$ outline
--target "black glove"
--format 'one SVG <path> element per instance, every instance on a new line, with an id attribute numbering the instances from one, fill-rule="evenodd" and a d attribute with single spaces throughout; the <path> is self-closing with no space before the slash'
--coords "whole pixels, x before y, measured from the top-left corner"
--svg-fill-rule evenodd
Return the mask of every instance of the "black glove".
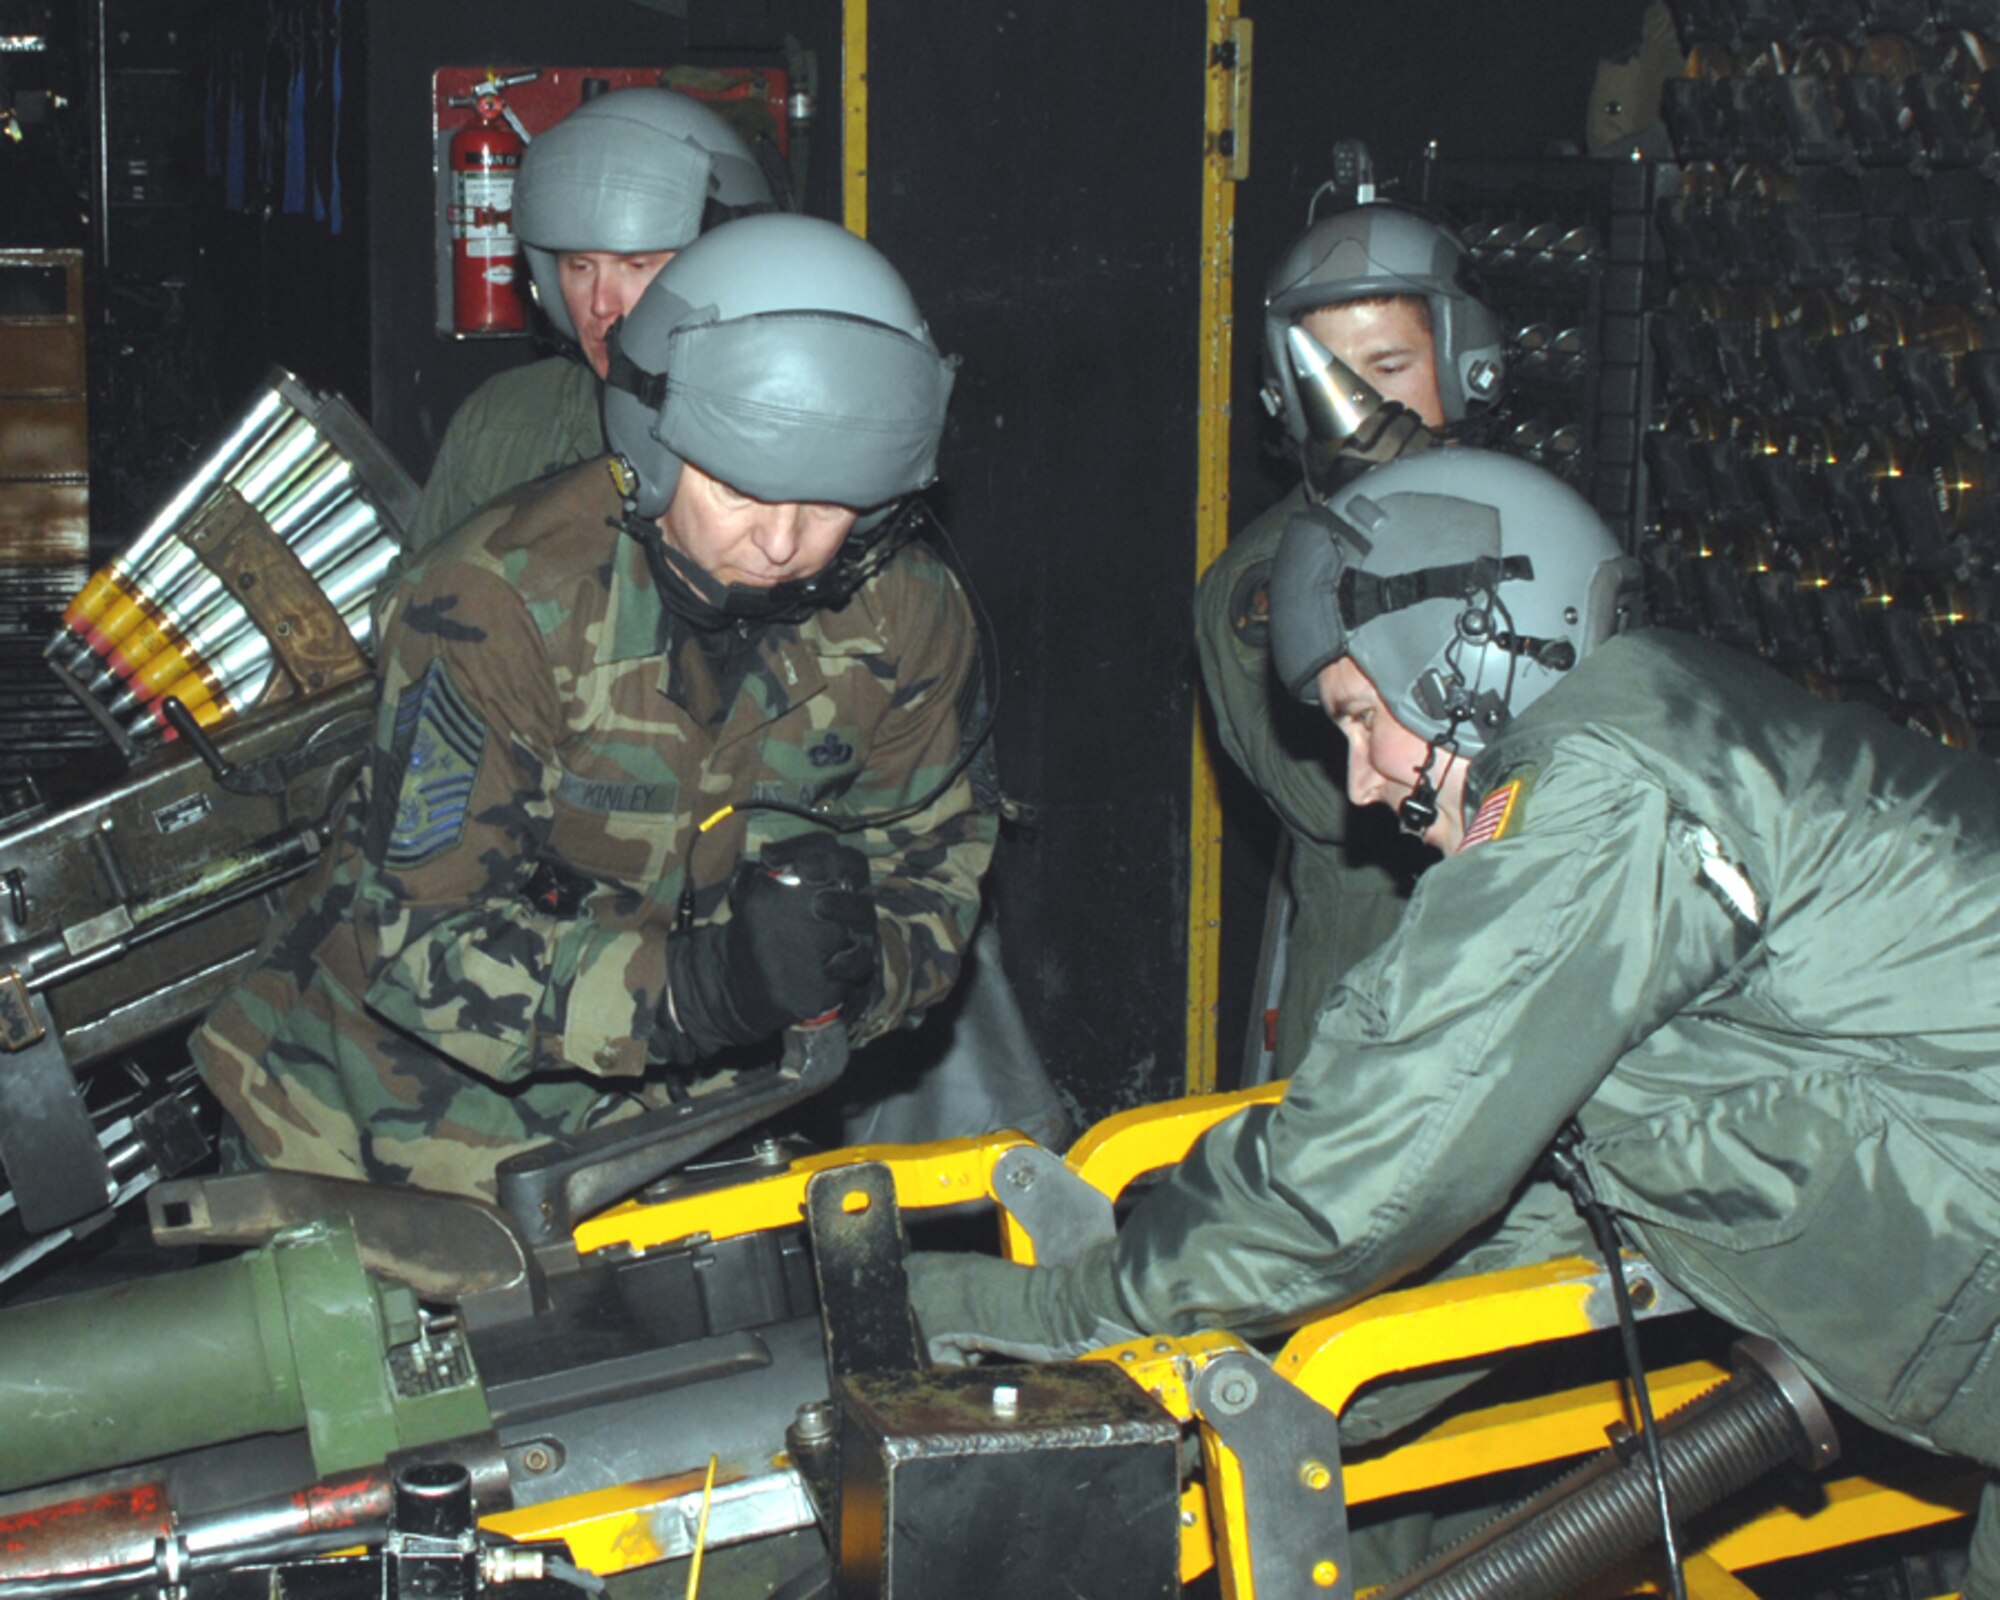
<path id="1" fill-rule="evenodd" d="M 730 920 L 677 938 L 668 951 L 668 994 L 654 1053 L 683 1064 L 736 1045 L 762 1041 L 795 1024 L 812 1021 L 839 1010 L 874 978 L 877 946 L 876 922 L 866 856 L 829 835 L 812 833 L 766 845 L 759 861 L 739 864 L 729 890 Z"/>

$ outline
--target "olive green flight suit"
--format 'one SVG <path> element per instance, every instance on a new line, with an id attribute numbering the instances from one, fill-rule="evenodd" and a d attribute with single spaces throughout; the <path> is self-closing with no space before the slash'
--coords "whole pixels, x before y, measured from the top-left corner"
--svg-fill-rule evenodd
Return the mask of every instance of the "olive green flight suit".
<path id="1" fill-rule="evenodd" d="M 481 385 L 453 415 L 403 543 L 407 558 L 422 554 L 462 522 L 508 489 L 604 454 L 608 448 L 601 423 L 601 383 L 586 362 L 557 355 L 497 375 Z"/>
<path id="2" fill-rule="evenodd" d="M 1985 756 L 1948 750 L 1861 707 L 1827 704 L 1723 647 L 1658 630 L 1611 641 L 1505 729 L 1471 765 L 1465 796 L 1471 843 L 1427 872 L 1396 935 L 1338 987 L 1283 1101 L 1219 1125 L 1121 1226 L 1117 1241 L 1033 1297 L 1064 1337 L 1105 1318 L 1147 1331 L 1273 1327 L 1362 1299 L 1438 1262 L 1455 1241 L 1504 1219 L 1540 1151 L 1572 1116 L 1582 1124 L 1587 1171 L 1629 1241 L 1703 1308 L 1787 1347 L 1826 1394 L 1869 1423 L 1917 1443 L 2000 1467 L 2000 773 Z M 2000 1547 L 1989 1490 L 1968 1595 L 2000 1598 Z"/>
<path id="3" fill-rule="evenodd" d="M 1358 818 L 1346 797 L 1344 745 L 1317 710 L 1287 697 L 1271 673 L 1267 610 L 1257 596 L 1291 514 L 1307 504 L 1303 485 L 1250 523 L 1203 575 L 1196 596 L 1197 641 L 1203 678 L 1220 743 L 1277 814 L 1290 842 L 1287 884 L 1293 902 L 1276 1028 L 1276 1072 L 1287 1077 L 1307 1052 L 1319 1007 L 1337 978 L 1385 942 L 1400 920 L 1425 853 L 1415 841 L 1397 840 L 1390 819 Z"/>

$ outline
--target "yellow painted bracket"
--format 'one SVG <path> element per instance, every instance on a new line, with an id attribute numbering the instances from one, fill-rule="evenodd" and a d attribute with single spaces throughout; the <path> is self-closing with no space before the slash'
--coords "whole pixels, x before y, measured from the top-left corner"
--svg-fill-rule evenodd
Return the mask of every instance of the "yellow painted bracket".
<path id="1" fill-rule="evenodd" d="M 1032 1143 L 1024 1134 L 1005 1132 L 976 1138 L 911 1145 L 863 1146 L 800 1157 L 783 1171 L 720 1188 L 700 1190 L 659 1200 L 625 1202 L 581 1223 L 574 1234 L 577 1249 L 586 1253 L 613 1247 L 648 1250 L 699 1239 L 724 1239 L 803 1223 L 805 1183 L 817 1172 L 868 1161 L 884 1162 L 894 1176 L 899 1206 L 909 1211 L 984 1202 L 1001 1206 L 1004 1254 L 1021 1263 L 1034 1259 L 1024 1233 L 1012 1224 L 993 1182 L 994 1167 L 1007 1152 Z M 1083 1180 L 1115 1200 L 1135 1178 L 1178 1163 L 1207 1129 L 1251 1105 L 1273 1103 L 1283 1095 L 1282 1083 L 1226 1094 L 1179 1100 L 1120 1113 L 1094 1126 L 1073 1146 L 1064 1163 Z"/>
<path id="2" fill-rule="evenodd" d="M 1274 1367 L 1323 1405 L 1339 1413 L 1361 1385 L 1375 1378 L 1594 1331 L 1608 1325 L 1600 1306 L 1609 1308 L 1604 1267 L 1583 1258 L 1570 1258 L 1496 1273 L 1455 1279 L 1375 1297 L 1300 1330 L 1281 1350 Z"/>
<path id="3" fill-rule="evenodd" d="M 1010 1133 L 916 1145 L 861 1146 L 799 1158 L 781 1172 L 718 1189 L 696 1191 L 662 1200 L 626 1202 L 587 1220 L 575 1229 L 575 1245 L 581 1253 L 622 1246 L 641 1251 L 701 1239 L 720 1240 L 804 1223 L 806 1182 L 817 1172 L 872 1161 L 886 1163 L 894 1178 L 899 1206 L 907 1211 L 994 1200 L 991 1176 L 994 1165 L 1006 1151 L 1031 1143 L 1024 1134 Z"/>
<path id="4" fill-rule="evenodd" d="M 1230 1593 L 1250 1596 L 1248 1554 L 1238 1539 L 1232 1546 L 1226 1532 L 1248 1526 L 1241 1464 L 1211 1428 L 1201 1428 L 1205 1479 L 1182 1491 L 1180 1519 L 1181 1579 L 1185 1584 L 1215 1566 L 1219 1556 L 1242 1576 Z M 1202 1370 L 1220 1354 L 1246 1351 L 1249 1347 L 1231 1333 L 1213 1332 L 1176 1339 L 1150 1338 L 1112 1346 L 1085 1358 L 1116 1365 L 1183 1424 L 1198 1423 L 1191 1393 Z"/>
<path id="5" fill-rule="evenodd" d="M 1137 1177 L 1178 1164 L 1208 1129 L 1254 1105 L 1273 1104 L 1283 1097 L 1283 1082 L 1220 1094 L 1193 1096 L 1118 1113 L 1098 1123 L 1078 1139 L 1065 1157 L 1065 1163 L 1089 1184 L 1116 1200 Z"/>
<path id="6" fill-rule="evenodd" d="M 1603 1449 L 1613 1424 L 1636 1427 L 1623 1382 L 1604 1382 L 1455 1415 L 1387 1455 L 1349 1465 L 1346 1471 L 1347 1498 L 1351 1505 L 1452 1484 Z M 1649 1374 L 1649 1386 L 1656 1414 L 1666 1415 L 1728 1378 L 1728 1370 L 1712 1362 L 1698 1361 Z"/>
<path id="7" fill-rule="evenodd" d="M 1940 1460 L 1936 1474 L 1917 1481 L 1889 1484 L 1858 1476 L 1824 1483 L 1825 1504 L 1807 1513 L 1780 1506 L 1716 1540 L 1705 1553 L 1732 1571 L 1946 1523 L 1976 1513 L 1984 1478 Z"/>
<path id="8" fill-rule="evenodd" d="M 480 1527 L 505 1537 L 522 1541 L 563 1539 L 579 1567 L 601 1577 L 670 1559 L 671 1553 L 654 1528 L 655 1515 L 662 1506 L 699 1492 L 705 1473 L 694 1469 L 670 1477 L 649 1479 L 482 1517 Z"/>

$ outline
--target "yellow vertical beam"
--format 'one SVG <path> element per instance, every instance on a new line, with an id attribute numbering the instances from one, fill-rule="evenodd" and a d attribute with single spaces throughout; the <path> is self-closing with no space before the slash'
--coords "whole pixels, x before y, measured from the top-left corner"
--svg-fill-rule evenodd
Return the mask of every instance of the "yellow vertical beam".
<path id="1" fill-rule="evenodd" d="M 842 96 L 843 224 L 852 234 L 867 237 L 868 127 L 868 0 L 843 0 Z"/>
<path id="2" fill-rule="evenodd" d="M 1196 578 L 1220 554 L 1228 538 L 1230 386 L 1233 342 L 1234 178 L 1242 173 L 1236 141 L 1247 140 L 1247 127 L 1237 128 L 1243 92 L 1236 55 L 1238 0 L 1207 0 L 1205 111 L 1202 180 L 1200 326 L 1197 428 Z M 1198 691 L 1192 733 L 1188 923 L 1186 1086 L 1191 1094 L 1212 1092 L 1218 1084 L 1216 1022 L 1219 983 L 1222 826 L 1216 777 L 1203 733 Z"/>

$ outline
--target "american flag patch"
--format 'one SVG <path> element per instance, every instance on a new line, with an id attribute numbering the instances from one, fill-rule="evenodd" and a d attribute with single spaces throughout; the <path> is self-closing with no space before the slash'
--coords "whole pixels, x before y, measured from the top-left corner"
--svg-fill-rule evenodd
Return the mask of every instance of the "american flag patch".
<path id="1" fill-rule="evenodd" d="M 1460 846 L 1460 850 L 1501 838 L 1514 817 L 1517 804 L 1526 787 L 1526 779 L 1515 779 L 1497 789 L 1486 797 L 1467 828 Z"/>

